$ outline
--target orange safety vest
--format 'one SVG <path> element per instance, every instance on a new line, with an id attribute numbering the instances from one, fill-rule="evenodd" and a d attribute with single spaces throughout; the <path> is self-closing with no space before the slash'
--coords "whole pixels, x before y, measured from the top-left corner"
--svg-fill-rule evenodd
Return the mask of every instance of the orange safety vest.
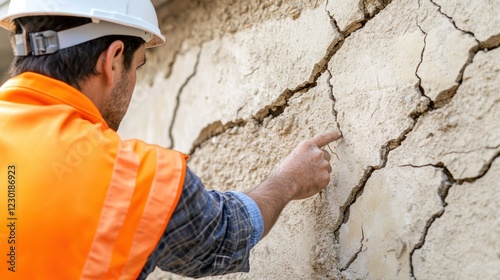
<path id="1" fill-rule="evenodd" d="M 7 81 L 0 89 L 0 279 L 136 279 L 163 233 L 180 197 L 186 170 L 186 155 L 136 140 L 123 141 L 105 122 L 95 105 L 82 93 L 65 83 L 34 73 L 24 73 Z"/>

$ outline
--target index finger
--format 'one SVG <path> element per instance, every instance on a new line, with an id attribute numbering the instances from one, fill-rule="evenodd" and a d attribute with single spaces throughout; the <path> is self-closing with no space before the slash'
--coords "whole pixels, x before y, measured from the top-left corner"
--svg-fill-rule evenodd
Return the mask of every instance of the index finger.
<path id="1" fill-rule="evenodd" d="M 340 131 L 334 131 L 332 132 L 326 133 L 314 136 L 314 137 L 310 139 L 319 147 L 322 147 L 332 142 L 341 138 L 343 136 L 342 135 Z"/>

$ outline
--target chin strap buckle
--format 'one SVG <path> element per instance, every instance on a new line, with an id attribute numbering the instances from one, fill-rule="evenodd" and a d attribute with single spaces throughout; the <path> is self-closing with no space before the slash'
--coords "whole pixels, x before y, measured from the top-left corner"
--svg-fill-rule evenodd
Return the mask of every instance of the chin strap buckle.
<path id="1" fill-rule="evenodd" d="M 23 34 L 15 34 L 14 39 L 14 45 L 13 47 L 15 56 L 28 56 L 30 55 L 37 56 L 55 53 L 59 50 L 59 45 L 57 32 L 51 30 L 31 33 L 27 35 L 23 27 Z"/>
<path id="2" fill-rule="evenodd" d="M 32 55 L 36 56 L 50 54 L 57 52 L 59 49 L 59 45 L 58 41 L 57 32 L 50 30 L 48 31 L 38 32 L 29 34 L 30 38 L 31 48 Z"/>

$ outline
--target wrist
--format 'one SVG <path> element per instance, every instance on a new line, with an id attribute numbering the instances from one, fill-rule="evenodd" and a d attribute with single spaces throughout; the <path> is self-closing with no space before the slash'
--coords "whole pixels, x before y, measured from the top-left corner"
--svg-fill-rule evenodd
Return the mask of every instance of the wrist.
<path id="1" fill-rule="evenodd" d="M 291 180 L 289 176 L 285 176 L 282 172 L 277 172 L 270 176 L 268 180 L 272 189 L 285 201 L 282 201 L 286 204 L 294 199 L 297 193 L 297 187 L 293 180 Z"/>

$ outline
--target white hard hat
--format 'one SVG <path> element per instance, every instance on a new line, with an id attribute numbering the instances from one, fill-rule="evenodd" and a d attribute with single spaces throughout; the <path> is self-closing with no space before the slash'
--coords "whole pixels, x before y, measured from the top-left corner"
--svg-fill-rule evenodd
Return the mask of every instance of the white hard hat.
<path id="1" fill-rule="evenodd" d="M 50 42 L 41 47 L 46 50 L 52 47 L 62 49 L 76 45 L 98 38 L 109 35 L 124 35 L 140 37 L 146 41 L 146 47 L 154 47 L 163 44 L 165 40 L 158 27 L 158 21 L 155 9 L 150 0 L 11 0 L 6 14 L 0 16 L 0 26 L 10 31 L 14 31 L 13 19 L 28 16 L 70 16 L 88 18 L 92 19 L 92 23 L 58 32 L 48 30 L 31 34 L 33 41 Z M 15 52 L 17 47 L 17 55 L 22 55 L 22 44 L 27 42 L 16 42 L 18 47 L 14 46 Z M 20 40 L 24 35 L 18 34 L 16 41 Z"/>

